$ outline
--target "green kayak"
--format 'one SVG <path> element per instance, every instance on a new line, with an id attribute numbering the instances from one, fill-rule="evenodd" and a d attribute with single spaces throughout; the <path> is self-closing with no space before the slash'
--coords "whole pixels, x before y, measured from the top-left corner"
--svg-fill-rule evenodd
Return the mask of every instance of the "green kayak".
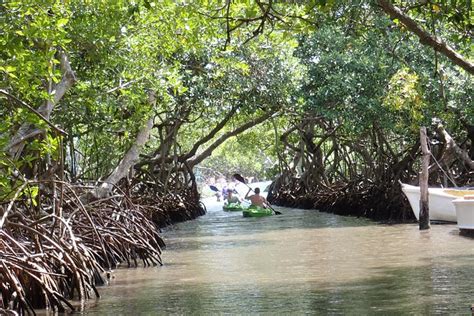
<path id="1" fill-rule="evenodd" d="M 273 211 L 270 209 L 263 208 L 256 206 L 252 205 L 245 209 L 243 211 L 243 216 L 246 217 L 261 217 L 268 216 L 273 214 Z"/>
<path id="2" fill-rule="evenodd" d="M 224 204 L 223 209 L 225 211 L 242 211 L 248 209 L 240 203 L 227 203 L 229 204 Z"/>

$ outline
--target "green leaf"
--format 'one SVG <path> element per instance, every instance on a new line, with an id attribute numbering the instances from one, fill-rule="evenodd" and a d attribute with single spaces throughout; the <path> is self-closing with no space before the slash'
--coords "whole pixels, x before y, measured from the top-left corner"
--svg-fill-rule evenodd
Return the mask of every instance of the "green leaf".
<path id="1" fill-rule="evenodd" d="M 8 73 L 11 73 L 15 71 L 16 71 L 17 68 L 13 66 L 7 66 L 5 68 L 4 66 L 4 70 Z"/>
<path id="2" fill-rule="evenodd" d="M 57 27 L 60 28 L 61 28 L 68 23 L 69 19 L 67 18 L 63 18 L 59 19 L 56 23 Z"/>

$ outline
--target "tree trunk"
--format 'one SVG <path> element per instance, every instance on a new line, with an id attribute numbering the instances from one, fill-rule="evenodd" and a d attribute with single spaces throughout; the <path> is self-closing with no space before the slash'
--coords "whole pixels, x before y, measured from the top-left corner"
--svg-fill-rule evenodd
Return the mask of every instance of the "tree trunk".
<path id="1" fill-rule="evenodd" d="M 57 84 L 52 92 L 53 94 L 53 100 L 49 100 L 43 105 L 38 108 L 37 112 L 43 116 L 45 120 L 49 120 L 51 114 L 54 106 L 60 101 L 65 94 L 72 86 L 75 83 L 76 79 L 75 75 L 71 68 L 67 55 L 62 51 L 60 54 L 60 64 L 63 75 L 61 81 Z M 28 139 L 32 135 L 36 135 L 40 130 L 31 124 L 24 123 L 10 141 L 7 147 L 11 156 L 17 159 L 22 153 L 24 146 L 24 140 Z"/>
<path id="2" fill-rule="evenodd" d="M 430 159 L 430 152 L 427 145 L 427 141 L 426 128 L 421 126 L 420 131 L 420 137 L 422 153 L 422 168 L 420 176 L 420 182 L 419 184 L 421 193 L 420 198 L 419 230 L 425 230 L 430 228 L 429 215 L 429 207 L 428 184 L 428 170 Z"/>
<path id="3" fill-rule="evenodd" d="M 116 184 L 123 178 L 127 175 L 130 169 L 138 160 L 141 150 L 149 138 L 150 133 L 154 125 L 154 114 L 152 111 L 149 118 L 139 131 L 135 139 L 135 141 L 126 153 L 122 159 L 112 173 L 105 179 L 103 184 L 98 189 L 96 193 L 97 197 L 101 198 L 105 197 Z M 149 102 L 153 105 L 155 104 L 156 100 L 153 94 L 150 93 L 149 98 Z"/>
<path id="4" fill-rule="evenodd" d="M 110 175 L 105 179 L 103 184 L 100 187 L 96 195 L 101 198 L 106 196 L 110 191 L 113 187 L 116 184 L 123 178 L 126 176 L 132 166 L 135 164 L 139 157 L 140 152 L 142 148 L 149 138 L 150 132 L 153 127 L 154 118 L 152 113 L 151 115 L 152 117 L 148 119 L 144 126 L 140 130 L 137 135 L 134 143 L 126 153 L 118 165 Z"/>
<path id="5" fill-rule="evenodd" d="M 463 161 L 464 164 L 470 168 L 470 170 L 474 170 L 474 160 L 473 160 L 469 157 L 469 153 L 464 150 L 458 146 L 451 136 L 449 135 L 443 126 L 444 125 L 438 124 L 437 129 L 438 133 L 444 138 L 446 146 L 446 150 L 444 151 L 448 154 L 445 155 L 448 155 L 453 154 L 462 161 Z M 446 159 L 446 164 L 448 164 L 450 159 Z M 444 154 L 443 157 L 445 156 Z"/>

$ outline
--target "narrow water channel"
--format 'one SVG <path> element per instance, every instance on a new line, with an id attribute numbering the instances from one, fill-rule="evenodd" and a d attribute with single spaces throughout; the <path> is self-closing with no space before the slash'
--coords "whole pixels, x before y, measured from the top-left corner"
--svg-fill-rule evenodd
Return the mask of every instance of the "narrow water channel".
<path id="1" fill-rule="evenodd" d="M 386 226 L 363 219 L 345 217 L 308 210 L 277 208 L 284 214 L 265 218 L 243 218 L 241 213 L 222 212 L 221 205 L 214 202 L 208 206 L 208 213 L 196 220 L 175 225 L 164 231 L 163 236 L 167 245 L 163 258 L 164 267 L 117 270 L 110 286 L 100 288 L 102 298 L 84 311 L 82 315 L 245 314 L 388 314 L 455 314 L 470 315 L 470 307 L 474 302 L 474 240 L 459 235 L 456 225 L 433 225 L 430 231 L 420 232 L 416 224 Z"/>

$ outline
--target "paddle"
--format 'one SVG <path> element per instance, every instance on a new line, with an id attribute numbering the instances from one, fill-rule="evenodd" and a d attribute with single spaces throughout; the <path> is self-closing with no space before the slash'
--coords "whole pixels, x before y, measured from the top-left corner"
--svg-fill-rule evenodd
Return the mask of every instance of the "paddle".
<path id="1" fill-rule="evenodd" d="M 215 192 L 216 192 L 217 201 L 220 201 L 221 194 L 219 189 L 215 186 L 213 185 L 209 185 L 210 189 Z"/>
<path id="2" fill-rule="evenodd" d="M 233 177 L 238 181 L 242 183 L 247 186 L 247 187 L 253 191 L 253 189 L 248 185 L 243 177 L 239 174 L 234 174 Z M 282 213 L 273 209 L 269 203 L 266 203 L 268 207 L 269 208 L 273 211 L 275 215 L 279 215 L 282 214 Z"/>
<path id="3" fill-rule="evenodd" d="M 210 189 L 215 192 L 219 192 L 220 191 L 217 187 L 213 185 L 209 185 Z M 236 194 L 238 194 L 238 191 L 235 189 L 233 189 L 233 193 Z"/>

